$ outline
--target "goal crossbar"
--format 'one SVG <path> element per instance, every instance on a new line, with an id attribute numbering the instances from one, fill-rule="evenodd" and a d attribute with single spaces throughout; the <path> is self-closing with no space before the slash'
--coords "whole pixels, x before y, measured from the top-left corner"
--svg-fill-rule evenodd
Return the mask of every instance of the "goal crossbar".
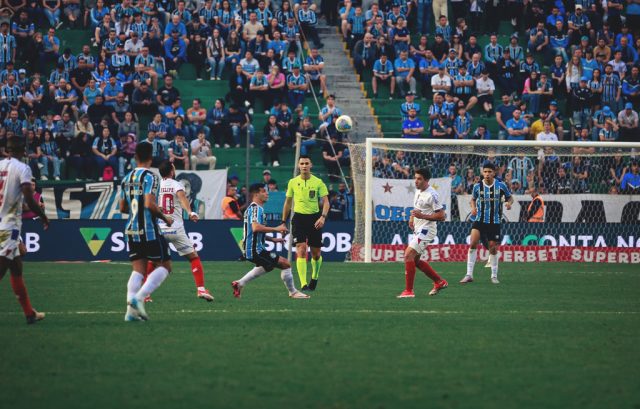
<path id="1" fill-rule="evenodd" d="M 373 150 L 376 145 L 395 145 L 404 147 L 419 146 L 428 146 L 439 147 L 443 146 L 462 147 L 487 146 L 497 148 L 501 147 L 510 148 L 537 148 L 542 146 L 552 148 L 569 148 L 576 147 L 610 149 L 614 148 L 623 149 L 629 152 L 635 152 L 640 156 L 640 143 L 626 142 L 562 141 L 546 141 L 484 140 L 463 140 L 427 139 L 381 138 L 367 138 L 365 144 L 366 153 L 365 160 L 365 199 L 364 214 L 365 218 L 364 229 L 364 262 L 368 263 L 372 262 L 372 243 L 373 209 L 372 192 L 373 170 Z"/>

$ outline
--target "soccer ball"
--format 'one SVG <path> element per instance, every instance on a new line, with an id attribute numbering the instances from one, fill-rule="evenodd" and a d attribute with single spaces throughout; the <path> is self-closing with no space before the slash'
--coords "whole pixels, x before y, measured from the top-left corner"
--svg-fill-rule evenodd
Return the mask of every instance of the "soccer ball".
<path id="1" fill-rule="evenodd" d="M 352 119 L 347 115 L 340 115 L 342 116 L 338 117 L 335 124 L 337 131 L 344 133 L 351 131 L 353 127 Z"/>

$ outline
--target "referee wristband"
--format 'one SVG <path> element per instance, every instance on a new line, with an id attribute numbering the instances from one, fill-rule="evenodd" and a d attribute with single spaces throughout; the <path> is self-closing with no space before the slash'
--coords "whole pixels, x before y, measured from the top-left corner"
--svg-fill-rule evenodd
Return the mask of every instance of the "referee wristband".
<path id="1" fill-rule="evenodd" d="M 198 217 L 198 214 L 197 213 L 192 211 L 190 214 L 190 216 L 194 216 Z"/>

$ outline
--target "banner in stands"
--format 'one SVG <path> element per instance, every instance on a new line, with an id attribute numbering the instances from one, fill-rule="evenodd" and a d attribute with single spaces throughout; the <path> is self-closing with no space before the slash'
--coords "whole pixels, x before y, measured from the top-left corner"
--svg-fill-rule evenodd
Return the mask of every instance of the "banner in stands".
<path id="1" fill-rule="evenodd" d="M 46 213 L 50 219 L 122 219 L 119 209 L 120 182 L 88 182 L 86 183 L 65 184 L 42 188 L 42 196 L 45 203 Z M 185 186 L 185 191 L 190 201 L 192 210 L 197 212 L 202 219 L 222 219 L 221 203 L 226 193 L 227 169 L 224 170 L 192 171 L 177 171 L 176 179 Z"/>
<path id="2" fill-rule="evenodd" d="M 415 184 L 413 179 L 393 179 L 373 178 L 372 182 L 373 190 L 372 195 L 374 210 L 374 220 L 383 221 L 398 221 L 409 220 L 410 212 L 413 208 L 414 195 L 416 191 Z M 448 178 L 435 178 L 430 180 L 429 184 L 437 191 L 440 201 L 445 206 L 448 221 L 451 217 L 451 180 Z"/>
<path id="3" fill-rule="evenodd" d="M 545 222 L 552 223 L 612 223 L 635 224 L 640 223 L 640 195 L 575 194 L 570 195 L 542 195 L 545 205 Z M 532 199 L 530 195 L 514 195 L 514 202 L 510 210 L 503 209 L 503 216 L 506 221 L 526 221 L 526 211 Z M 457 198 L 461 219 L 469 220 L 471 195 L 459 195 Z"/>
<path id="4" fill-rule="evenodd" d="M 502 227 L 503 237 L 500 258 L 505 262 L 527 262 L 560 261 L 621 263 L 640 263 L 640 233 L 636 225 L 610 224 L 572 224 L 507 223 Z M 27 260 L 40 261 L 74 261 L 127 260 L 127 244 L 123 233 L 124 221 L 108 220 L 88 220 L 84 221 L 64 220 L 52 221 L 49 231 L 43 231 L 39 222 L 28 220 L 23 224 L 22 237 L 28 251 Z M 239 259 L 241 252 L 239 244 L 243 235 L 242 223 L 238 221 L 203 221 L 196 223 L 186 223 L 187 231 L 202 259 L 208 261 L 226 261 Z M 440 224 L 436 242 L 428 249 L 425 259 L 436 261 L 465 261 L 468 247 L 470 223 L 453 222 Z M 362 248 L 352 247 L 354 222 L 331 222 L 324 226 L 322 255 L 326 261 L 344 261 L 349 252 L 352 260 L 361 262 L 364 253 Z M 406 244 L 412 238 L 406 222 L 374 222 L 386 227 L 377 231 L 386 231 L 373 246 L 373 257 L 375 261 L 402 261 Z M 267 249 L 286 256 L 286 244 L 267 242 Z M 479 256 L 486 258 L 486 250 L 482 249 Z M 175 260 L 180 258 L 173 252 Z"/>
<path id="5" fill-rule="evenodd" d="M 609 223 L 528 223 L 524 222 L 512 223 L 504 223 L 501 228 L 502 237 L 501 246 L 503 260 L 508 262 L 519 261 L 529 261 L 533 257 L 533 261 L 568 261 L 629 262 L 639 263 L 640 259 L 632 254 L 640 255 L 640 233 L 638 221 L 633 224 Z M 424 258 L 445 261 L 466 261 L 471 223 L 467 222 L 438 223 L 438 235 Z M 403 261 L 404 249 L 413 236 L 406 222 L 374 222 L 374 242 L 372 246 L 372 259 L 376 261 Z M 351 256 L 353 261 L 363 261 L 365 249 L 353 247 Z M 601 259 L 601 254 L 607 254 L 606 259 Z"/>
<path id="6" fill-rule="evenodd" d="M 125 224 L 124 220 L 53 220 L 48 230 L 44 232 L 41 225 L 38 221 L 25 220 L 22 230 L 22 237 L 28 252 L 26 259 L 33 261 L 79 261 L 128 260 L 127 243 L 123 233 Z M 243 235 L 242 221 L 210 221 L 206 220 L 196 223 L 186 222 L 186 230 L 201 258 L 207 261 L 231 261 L 239 259 L 241 255 L 240 243 Z M 354 222 L 331 222 L 326 225 L 323 234 L 323 258 L 328 261 L 344 261 L 351 248 L 351 242 Z M 286 244 L 267 242 L 267 250 L 274 251 L 286 257 L 287 253 Z M 179 260 L 177 253 L 172 252 L 174 259 Z"/>

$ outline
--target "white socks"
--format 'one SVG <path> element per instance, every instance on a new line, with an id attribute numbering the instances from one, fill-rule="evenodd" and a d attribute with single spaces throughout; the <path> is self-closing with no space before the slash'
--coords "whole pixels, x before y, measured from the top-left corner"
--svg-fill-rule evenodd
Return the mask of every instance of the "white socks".
<path id="1" fill-rule="evenodd" d="M 281 272 L 281 278 L 289 292 L 290 296 L 298 291 L 295 287 L 294 280 L 291 268 L 286 268 L 288 269 L 283 269 Z"/>
<path id="2" fill-rule="evenodd" d="M 165 267 L 159 266 L 149 274 L 146 281 L 140 290 L 137 292 L 136 297 L 139 299 L 143 299 L 148 296 L 152 294 L 162 283 L 166 279 L 169 274 L 169 272 Z"/>
<path id="3" fill-rule="evenodd" d="M 491 266 L 491 276 L 495 278 L 497 278 L 498 270 L 498 256 L 497 254 L 495 255 L 491 255 L 490 254 L 489 259 Z"/>
<path id="4" fill-rule="evenodd" d="M 127 302 L 130 302 L 134 298 L 141 287 L 144 279 L 144 275 L 136 271 L 132 271 L 131 275 L 127 284 Z"/>
<path id="5" fill-rule="evenodd" d="M 244 287 L 247 283 L 253 280 L 266 273 L 266 270 L 262 267 L 255 267 L 251 270 L 244 276 L 239 280 L 238 281 L 239 285 Z"/>
<path id="6" fill-rule="evenodd" d="M 477 249 L 469 249 L 468 253 L 467 266 L 467 276 L 473 277 L 473 272 L 475 264 L 477 257 Z"/>

